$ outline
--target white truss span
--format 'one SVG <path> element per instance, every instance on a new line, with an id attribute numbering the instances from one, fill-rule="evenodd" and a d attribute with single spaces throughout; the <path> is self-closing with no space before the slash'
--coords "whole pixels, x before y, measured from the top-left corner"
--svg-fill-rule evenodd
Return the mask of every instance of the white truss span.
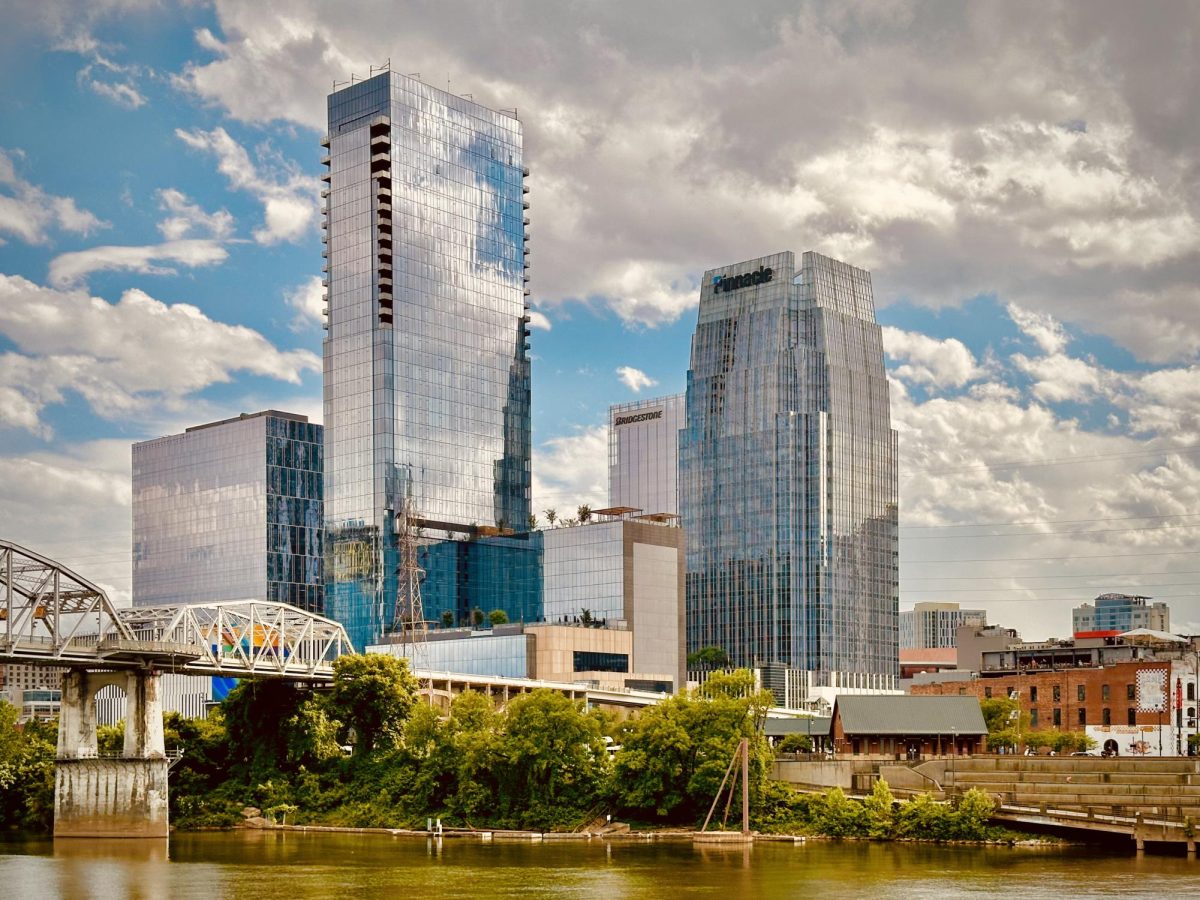
<path id="1" fill-rule="evenodd" d="M 237 676 L 252 675 L 284 677 L 329 678 L 333 662 L 338 656 L 354 652 L 343 626 L 331 620 L 286 604 L 254 600 L 242 600 L 216 603 L 124 609 L 117 611 L 121 621 L 132 629 L 138 640 L 154 645 L 186 646 L 199 652 L 197 657 L 176 669 L 182 672 Z"/>
<path id="2" fill-rule="evenodd" d="M 145 668 L 200 675 L 283 677 L 291 679 L 323 681 L 331 679 L 333 661 L 342 654 L 354 652 L 343 627 L 334 621 L 285 604 L 255 600 L 126 609 L 116 609 L 101 588 L 59 564 L 8 541 L 0 540 L 0 662 L 119 668 Z"/>

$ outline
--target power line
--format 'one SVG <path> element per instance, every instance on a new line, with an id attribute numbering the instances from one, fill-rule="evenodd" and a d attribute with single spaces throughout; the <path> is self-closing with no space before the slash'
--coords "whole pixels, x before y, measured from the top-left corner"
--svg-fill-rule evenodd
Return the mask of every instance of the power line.
<path id="1" fill-rule="evenodd" d="M 1041 520 L 1002 522 L 929 525 L 899 525 L 899 529 L 938 529 L 961 528 L 990 527 L 1009 527 L 1054 524 L 1072 524 L 1092 522 L 1128 521 L 1146 519 L 1165 519 L 1189 517 L 1200 517 L 1200 513 L 1182 514 L 1165 514 L 1130 516 L 1114 517 L 1095 517 L 1084 519 Z"/>
<path id="2" fill-rule="evenodd" d="M 960 540 L 1016 536 L 1017 537 L 1043 537 L 1049 535 L 1062 535 L 1083 536 L 1097 534 L 1142 532 L 1153 532 L 1177 529 L 1200 529 L 1200 523 L 1190 523 L 1175 525 L 1164 525 L 1152 527 L 1116 529 L 1095 529 L 1080 531 L 1001 532 L 997 533 L 972 535 L 968 534 L 913 536 L 902 537 L 903 541 L 932 540 Z"/>

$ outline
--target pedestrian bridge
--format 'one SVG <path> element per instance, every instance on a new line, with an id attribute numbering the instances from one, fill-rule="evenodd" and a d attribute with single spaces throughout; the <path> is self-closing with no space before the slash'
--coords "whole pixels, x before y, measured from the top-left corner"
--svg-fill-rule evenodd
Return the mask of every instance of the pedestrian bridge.
<path id="1" fill-rule="evenodd" d="M 322 682 L 331 680 L 333 662 L 342 654 L 354 652 L 342 624 L 286 604 L 258 600 L 117 609 L 101 588 L 58 563 L 12 543 L 0 539 L 0 662 L 127 670 L 152 668 L 161 672 L 232 677 L 276 677 L 290 680 Z"/>

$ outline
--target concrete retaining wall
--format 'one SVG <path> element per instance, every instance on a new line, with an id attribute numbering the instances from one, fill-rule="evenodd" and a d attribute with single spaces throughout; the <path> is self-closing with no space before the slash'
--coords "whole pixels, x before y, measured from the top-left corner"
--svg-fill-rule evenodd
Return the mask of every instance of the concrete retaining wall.
<path id="1" fill-rule="evenodd" d="M 58 759 L 56 769 L 54 837 L 156 838 L 168 836 L 168 762 L 164 759 Z"/>
<path id="2" fill-rule="evenodd" d="M 773 769 L 773 777 L 778 780 L 804 787 L 825 788 L 840 787 L 845 791 L 862 790 L 864 779 L 867 781 L 865 789 L 869 790 L 874 767 L 870 760 L 827 760 L 805 761 L 776 759 Z"/>

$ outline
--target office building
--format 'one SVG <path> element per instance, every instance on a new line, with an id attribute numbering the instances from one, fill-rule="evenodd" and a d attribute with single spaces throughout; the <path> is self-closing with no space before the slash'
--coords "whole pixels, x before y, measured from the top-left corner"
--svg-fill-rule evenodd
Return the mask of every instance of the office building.
<path id="1" fill-rule="evenodd" d="M 684 619 L 684 535 L 671 516 L 648 514 L 646 518 L 620 518 L 545 531 L 544 584 L 545 619 L 549 623 L 569 623 L 585 617 L 615 624 L 632 631 L 632 652 L 637 671 L 664 674 L 677 686 L 685 684 Z"/>
<path id="2" fill-rule="evenodd" d="M 1106 593 L 1096 598 L 1094 604 L 1082 604 L 1072 610 L 1073 633 L 1075 638 L 1113 637 L 1129 631 L 1142 628 L 1162 632 L 1170 632 L 1170 617 L 1168 604 L 1162 602 L 1146 603 L 1153 598 L 1116 593 Z"/>
<path id="3" fill-rule="evenodd" d="M 183 433 L 134 444 L 132 449 L 133 533 L 133 602 L 139 606 L 255 599 L 288 603 L 318 613 L 322 611 L 324 590 L 322 527 L 322 428 L 301 415 L 269 410 L 186 429 Z"/>
<path id="4" fill-rule="evenodd" d="M 625 507 L 645 513 L 678 514 L 677 481 L 679 432 L 684 427 L 686 414 L 685 394 L 678 394 L 611 406 L 609 412 L 609 507 Z"/>
<path id="5" fill-rule="evenodd" d="M 498 534 L 520 542 L 530 516 L 530 380 L 526 299 L 526 211 L 521 124 L 512 112 L 499 112 L 389 70 L 329 95 L 325 188 L 326 336 L 324 343 L 324 396 L 328 570 L 327 614 L 343 623 L 356 646 L 366 646 L 396 624 L 401 605 L 413 602 L 397 578 L 404 534 L 427 544 L 445 534 L 485 541 Z M 434 551 L 422 591 L 434 594 L 447 557 L 466 567 L 474 549 Z M 496 606 L 536 607 L 537 597 L 504 597 L 504 584 L 495 587 Z M 446 586 L 440 603 L 458 605 L 455 586 Z"/>
<path id="6" fill-rule="evenodd" d="M 899 616 L 899 649 L 927 649 L 954 648 L 958 629 L 962 625 L 970 623 L 980 625 L 987 624 L 987 611 L 963 609 L 956 603 L 917 602 L 912 610 L 900 611 Z"/>
<path id="7" fill-rule="evenodd" d="M 883 690 L 896 686 L 898 633 L 896 434 L 892 429 L 880 327 L 876 324 L 869 272 L 817 254 L 785 252 L 708 271 L 703 280 L 687 385 L 687 424 L 680 437 L 679 497 L 686 542 L 687 650 L 721 646 L 736 665 L 773 665 L 816 674 L 807 684 L 852 690 Z"/>

